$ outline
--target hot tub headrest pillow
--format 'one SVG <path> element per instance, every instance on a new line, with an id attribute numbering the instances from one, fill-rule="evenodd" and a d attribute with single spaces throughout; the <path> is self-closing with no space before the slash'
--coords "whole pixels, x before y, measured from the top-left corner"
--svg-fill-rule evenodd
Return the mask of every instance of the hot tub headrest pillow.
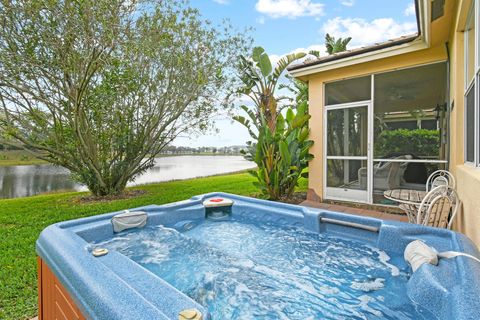
<path id="1" fill-rule="evenodd" d="M 429 246 L 420 240 L 414 240 L 407 245 L 404 252 L 404 259 L 409 263 L 414 273 L 419 267 L 425 263 L 428 263 L 434 265 L 438 265 L 438 258 L 451 258 L 459 256 L 464 256 L 472 259 L 480 263 L 479 259 L 471 255 L 464 253 L 452 251 L 448 251 L 439 253 L 433 248 Z"/>
<path id="2" fill-rule="evenodd" d="M 147 219 L 147 213 L 142 211 L 135 211 L 131 212 L 127 210 L 124 211 L 126 212 L 113 216 L 111 220 L 113 226 L 114 232 L 118 232 L 135 227 L 140 228 L 146 225 Z"/>

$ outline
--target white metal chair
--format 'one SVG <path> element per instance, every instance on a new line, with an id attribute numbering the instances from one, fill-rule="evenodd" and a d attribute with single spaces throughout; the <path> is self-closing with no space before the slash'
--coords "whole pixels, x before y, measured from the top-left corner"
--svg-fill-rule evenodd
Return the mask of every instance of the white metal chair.
<path id="1" fill-rule="evenodd" d="M 452 187 L 445 185 L 441 185 L 430 190 L 422 201 L 418 210 L 417 217 L 417 223 L 430 226 L 450 229 L 460 204 L 457 193 Z"/>
<path id="2" fill-rule="evenodd" d="M 443 170 L 438 170 L 434 172 L 428 177 L 426 184 L 426 191 L 428 192 L 436 187 L 441 186 L 448 186 L 454 189 L 455 189 L 455 180 L 453 176 L 449 171 Z"/>

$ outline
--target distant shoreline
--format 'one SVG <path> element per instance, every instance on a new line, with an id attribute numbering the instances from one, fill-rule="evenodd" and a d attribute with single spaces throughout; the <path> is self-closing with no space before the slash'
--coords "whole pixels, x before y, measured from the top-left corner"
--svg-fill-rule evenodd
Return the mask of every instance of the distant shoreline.
<path id="1" fill-rule="evenodd" d="M 243 156 L 242 154 L 238 153 L 220 153 L 216 152 L 218 153 L 195 153 L 177 154 L 160 154 L 156 157 L 160 158 L 163 157 L 182 156 Z"/>
<path id="2" fill-rule="evenodd" d="M 15 166 L 29 165 L 33 165 L 50 164 L 43 160 L 34 157 L 26 151 L 20 150 L 12 150 L 4 151 L 3 149 L 0 153 L 0 167 Z M 167 154 L 160 154 L 156 157 L 160 158 L 164 157 L 183 156 L 243 156 L 239 153 L 221 153 L 217 152 L 213 153 L 202 152 L 204 153 Z"/>

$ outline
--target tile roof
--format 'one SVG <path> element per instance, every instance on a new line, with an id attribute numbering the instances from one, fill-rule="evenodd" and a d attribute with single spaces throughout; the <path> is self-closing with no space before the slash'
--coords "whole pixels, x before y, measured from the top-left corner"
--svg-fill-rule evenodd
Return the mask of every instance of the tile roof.
<path id="1" fill-rule="evenodd" d="M 321 64 L 333 61 L 340 60 L 344 58 L 350 57 L 391 47 L 404 44 L 413 41 L 419 37 L 419 32 L 414 34 L 408 35 L 393 39 L 383 42 L 375 44 L 341 52 L 317 58 L 304 60 L 302 63 L 296 64 L 288 68 L 289 71 L 301 69 L 307 67 Z"/>

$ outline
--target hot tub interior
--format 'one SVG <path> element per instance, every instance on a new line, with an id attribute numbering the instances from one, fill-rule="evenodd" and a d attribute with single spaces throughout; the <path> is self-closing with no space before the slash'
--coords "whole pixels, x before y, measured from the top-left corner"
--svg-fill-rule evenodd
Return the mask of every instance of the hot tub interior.
<path id="1" fill-rule="evenodd" d="M 424 264 L 413 273 L 403 257 L 405 247 L 417 239 L 441 252 L 447 251 L 464 252 L 480 258 L 478 250 L 469 239 L 453 231 L 320 210 L 221 193 L 195 196 L 183 202 L 130 209 L 131 214 L 118 212 L 58 223 L 46 228 L 39 237 L 36 248 L 39 258 L 39 289 L 42 314 L 55 313 L 59 305 L 78 307 L 78 313 L 89 319 L 177 319 L 184 310 L 196 309 L 207 319 L 381 319 L 480 319 L 480 263 L 465 256 L 441 259 L 435 264 Z M 108 248 L 107 254 L 93 256 L 93 249 Z M 65 290 L 59 296 L 50 289 L 62 286 Z M 212 197 L 227 198 L 233 201 L 213 202 Z M 218 210 L 220 204 L 229 206 Z"/>
<path id="2" fill-rule="evenodd" d="M 410 276 L 408 267 L 400 255 L 383 251 L 367 243 L 331 235 L 310 232 L 299 226 L 281 220 L 265 221 L 250 218 L 246 215 L 234 215 L 226 220 L 200 219 L 179 221 L 171 224 L 154 226 L 124 232 L 104 241 L 91 243 L 93 247 L 101 247 L 116 251 L 128 257 L 164 280 L 208 309 L 213 319 L 291 319 L 348 318 L 430 319 L 435 318 L 428 311 L 410 301 L 407 295 L 407 282 Z"/>

